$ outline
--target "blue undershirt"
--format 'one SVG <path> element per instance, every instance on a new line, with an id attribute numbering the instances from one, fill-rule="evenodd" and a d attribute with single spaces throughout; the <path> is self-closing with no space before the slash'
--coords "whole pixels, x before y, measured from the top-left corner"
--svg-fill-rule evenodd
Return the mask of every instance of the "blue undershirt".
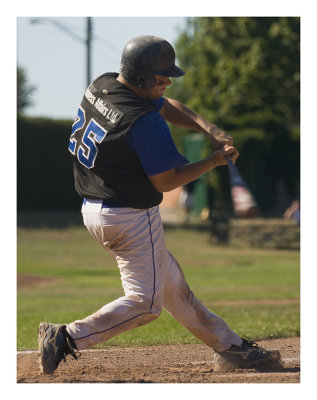
<path id="1" fill-rule="evenodd" d="M 189 162 L 184 156 L 179 153 L 173 141 L 170 130 L 165 120 L 158 112 L 154 111 L 146 114 L 138 119 L 134 124 L 130 130 L 127 137 L 127 142 L 130 148 L 136 152 L 143 167 L 146 174 L 149 175 L 155 175 L 183 165 Z M 163 106 L 164 100 L 163 97 L 158 100 L 152 100 L 158 111 Z"/>

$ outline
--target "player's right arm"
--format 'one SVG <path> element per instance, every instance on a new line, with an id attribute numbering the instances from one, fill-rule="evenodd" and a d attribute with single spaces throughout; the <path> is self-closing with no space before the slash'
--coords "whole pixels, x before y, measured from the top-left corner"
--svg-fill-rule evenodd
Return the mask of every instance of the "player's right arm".
<path id="1" fill-rule="evenodd" d="M 160 114 L 169 122 L 173 124 L 178 126 L 196 131 L 207 135 L 214 149 L 221 149 L 225 145 L 233 145 L 233 138 L 226 132 L 212 123 L 208 121 L 200 115 L 177 100 L 169 98 L 164 98 L 164 103 L 160 110 Z"/>
<path id="2" fill-rule="evenodd" d="M 161 193 L 170 191 L 187 184 L 193 181 L 211 169 L 221 165 L 227 165 L 226 157 L 231 157 L 234 164 L 239 155 L 237 149 L 232 146 L 226 145 L 223 149 L 217 150 L 206 158 L 197 162 L 180 166 L 155 175 L 148 175 L 149 179 L 156 190 Z"/>

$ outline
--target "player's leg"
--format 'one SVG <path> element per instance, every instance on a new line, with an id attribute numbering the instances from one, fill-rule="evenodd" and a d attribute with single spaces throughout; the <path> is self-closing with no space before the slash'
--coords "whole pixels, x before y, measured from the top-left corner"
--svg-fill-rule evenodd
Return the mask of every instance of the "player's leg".
<path id="1" fill-rule="evenodd" d="M 262 348 L 253 342 L 241 338 L 234 332 L 229 327 L 221 318 L 211 312 L 205 307 L 200 302 L 194 295 L 186 282 L 180 267 L 174 257 L 170 253 L 169 262 L 169 268 L 166 278 L 164 302 L 164 307 L 180 322 L 197 337 L 215 350 L 214 355 L 214 370 L 219 371 L 240 368 L 252 368 L 261 365 L 275 364 L 280 360 L 281 356 L 279 351 L 275 350 L 270 351 Z"/>
<path id="2" fill-rule="evenodd" d="M 164 300 L 163 305 L 171 315 L 181 323 L 191 332 L 203 342 L 214 349 L 221 351 L 228 349 L 233 344 L 240 345 L 242 341 L 238 335 L 230 329 L 223 319 L 210 311 L 197 299 L 187 284 L 180 266 L 175 258 L 169 252 L 168 270 L 166 276 Z"/>
<path id="3" fill-rule="evenodd" d="M 150 322 L 159 316 L 162 306 L 164 290 L 164 270 L 167 264 L 167 258 L 160 218 L 157 207 L 149 210 L 117 209 L 107 209 L 102 209 L 102 213 L 84 213 L 85 224 L 90 232 L 103 247 L 112 254 L 117 261 L 121 276 L 122 284 L 125 295 L 104 306 L 95 313 L 81 320 L 75 321 L 67 325 L 67 331 L 71 336 L 79 350 L 88 348 L 98 343 L 103 342 L 123 332 Z"/>

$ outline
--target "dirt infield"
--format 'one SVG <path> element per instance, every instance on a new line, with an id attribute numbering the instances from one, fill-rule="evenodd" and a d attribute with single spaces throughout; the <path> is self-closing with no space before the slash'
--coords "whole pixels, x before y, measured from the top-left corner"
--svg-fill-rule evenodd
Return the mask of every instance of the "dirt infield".
<path id="1" fill-rule="evenodd" d="M 17 383 L 24 383 L 300 383 L 300 338 L 288 338 L 286 339 L 276 339 L 258 342 L 258 344 L 269 349 L 279 349 L 283 358 L 281 364 L 268 369 L 262 369 L 240 370 L 224 372 L 213 372 L 213 351 L 203 344 L 138 347 L 123 348 L 119 347 L 112 347 L 107 349 L 83 351 L 81 356 L 77 361 L 70 356 L 67 357 L 67 364 L 62 361 L 54 375 L 41 375 L 38 368 L 38 352 L 21 352 L 17 354 Z"/>

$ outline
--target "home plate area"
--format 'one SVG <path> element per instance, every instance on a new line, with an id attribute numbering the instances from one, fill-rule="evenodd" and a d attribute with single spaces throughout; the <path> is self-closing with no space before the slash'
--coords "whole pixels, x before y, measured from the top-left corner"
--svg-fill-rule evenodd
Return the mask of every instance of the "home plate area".
<path id="1" fill-rule="evenodd" d="M 105 349 L 95 349 L 83 351 L 80 358 L 76 360 L 68 355 L 66 364 L 62 361 L 53 375 L 42 375 L 39 370 L 38 363 L 38 351 L 18 352 L 17 357 L 17 383 L 24 383 L 170 383 L 300 383 L 300 337 L 258 341 L 259 346 L 269 349 L 278 349 L 281 353 L 282 359 L 280 364 L 259 369 L 242 369 L 233 371 L 219 372 L 213 371 L 213 350 L 202 344 L 174 345 L 165 345 L 141 347 L 109 347 Z"/>

